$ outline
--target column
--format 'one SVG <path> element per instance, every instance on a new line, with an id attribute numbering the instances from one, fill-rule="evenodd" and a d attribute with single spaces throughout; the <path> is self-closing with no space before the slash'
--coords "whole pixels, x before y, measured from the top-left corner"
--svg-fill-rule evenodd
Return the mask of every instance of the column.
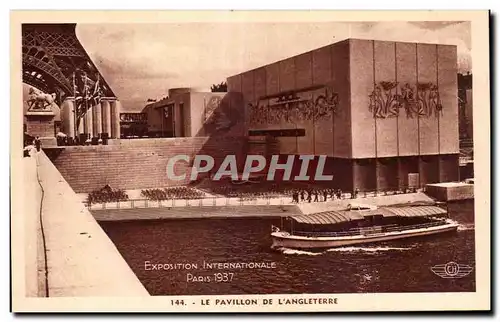
<path id="1" fill-rule="evenodd" d="M 102 110 L 101 112 L 102 107 L 100 103 L 92 107 L 93 111 L 92 115 L 93 119 L 93 132 L 95 137 L 100 137 L 103 131 L 102 130 Z"/>
<path id="2" fill-rule="evenodd" d="M 69 137 L 75 137 L 75 123 L 74 98 L 72 97 L 67 97 L 62 104 L 61 109 L 63 133 L 64 133 Z"/>
<path id="3" fill-rule="evenodd" d="M 102 101 L 101 99 L 102 117 L 102 133 L 107 133 L 109 139 L 110 136 L 111 138 L 111 105 L 109 100 L 105 99 L 103 99 Z"/>
<path id="4" fill-rule="evenodd" d="M 121 103 L 117 100 L 111 102 L 111 137 L 117 139 L 121 138 L 120 137 L 120 119 Z"/>
<path id="5" fill-rule="evenodd" d="M 77 132 L 77 135 L 85 133 L 85 117 L 82 117 L 79 121 Z"/>
<path id="6" fill-rule="evenodd" d="M 89 108 L 85 116 L 85 121 L 86 119 L 85 126 L 85 133 L 89 134 L 91 139 L 93 136 L 94 138 L 93 127 L 93 119 L 92 115 L 93 113 L 92 108 Z"/>

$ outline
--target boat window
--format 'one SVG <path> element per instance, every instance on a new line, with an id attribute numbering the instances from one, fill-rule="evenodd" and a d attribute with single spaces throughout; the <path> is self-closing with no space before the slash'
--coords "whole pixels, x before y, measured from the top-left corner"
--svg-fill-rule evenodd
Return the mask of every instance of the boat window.
<path id="1" fill-rule="evenodd" d="M 367 205 L 355 204 L 350 204 L 347 206 L 347 210 L 370 210 L 374 209 L 374 206 Z"/>
<path id="2" fill-rule="evenodd" d="M 365 219 L 368 224 L 372 226 L 375 225 L 380 225 L 384 223 L 384 216 L 380 214 L 375 214 L 373 215 L 365 216 Z"/>

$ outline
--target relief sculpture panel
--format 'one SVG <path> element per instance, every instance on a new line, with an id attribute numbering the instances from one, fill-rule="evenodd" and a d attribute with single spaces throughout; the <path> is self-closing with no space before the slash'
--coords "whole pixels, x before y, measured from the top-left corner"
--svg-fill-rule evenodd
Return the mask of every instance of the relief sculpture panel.
<path id="1" fill-rule="evenodd" d="M 249 103 L 250 119 L 250 125 L 255 126 L 262 124 L 280 124 L 282 121 L 295 123 L 303 121 L 308 121 L 317 120 L 325 118 L 330 118 L 335 111 L 338 105 L 338 95 L 332 88 L 325 86 L 316 86 L 300 90 L 277 94 L 270 97 L 262 97 L 255 103 Z M 304 97 L 307 93 L 321 88 L 325 88 L 325 94 L 314 97 L 313 99 Z"/>
<path id="2" fill-rule="evenodd" d="M 401 116 L 402 114 L 401 110 L 404 110 L 404 115 L 408 118 L 413 118 L 418 116 L 423 117 L 427 117 L 443 115 L 443 106 L 441 102 L 438 86 L 432 83 L 419 83 L 416 85 L 410 85 L 409 83 L 399 84 L 396 82 L 383 82 L 376 85 L 374 89 L 369 96 L 370 100 L 369 111 L 373 113 L 373 118 L 385 118 Z M 395 89 L 399 86 L 399 90 Z"/>

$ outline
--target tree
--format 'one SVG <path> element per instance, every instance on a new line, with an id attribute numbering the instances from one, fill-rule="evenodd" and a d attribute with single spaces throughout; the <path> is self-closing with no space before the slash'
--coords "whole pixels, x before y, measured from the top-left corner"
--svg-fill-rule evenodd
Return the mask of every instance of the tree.
<path id="1" fill-rule="evenodd" d="M 226 82 L 222 82 L 219 84 L 213 84 L 211 87 L 211 92 L 227 92 L 227 84 Z"/>

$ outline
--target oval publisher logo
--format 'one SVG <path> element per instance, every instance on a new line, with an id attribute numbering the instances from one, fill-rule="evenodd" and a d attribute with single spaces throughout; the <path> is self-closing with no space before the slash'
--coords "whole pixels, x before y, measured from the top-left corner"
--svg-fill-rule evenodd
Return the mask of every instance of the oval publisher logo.
<path id="1" fill-rule="evenodd" d="M 473 268 L 472 266 L 461 264 L 452 261 L 445 264 L 441 264 L 431 267 L 431 271 L 438 276 L 442 278 L 460 278 L 464 277 L 468 275 L 472 272 Z"/>

